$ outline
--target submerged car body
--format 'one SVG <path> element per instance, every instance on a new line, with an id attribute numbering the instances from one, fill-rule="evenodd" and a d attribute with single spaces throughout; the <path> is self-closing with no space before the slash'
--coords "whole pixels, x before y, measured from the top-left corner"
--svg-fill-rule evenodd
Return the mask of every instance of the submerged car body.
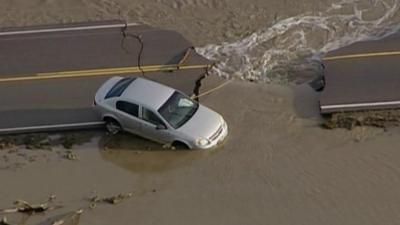
<path id="1" fill-rule="evenodd" d="M 103 84 L 98 90 L 95 96 L 95 108 L 100 113 L 101 117 L 106 123 L 107 130 L 112 133 L 116 133 L 121 130 L 129 132 L 160 143 L 167 143 L 181 145 L 194 149 L 208 149 L 216 146 L 224 140 L 228 133 L 228 127 L 222 116 L 217 113 L 193 100 L 186 95 L 174 89 L 147 79 L 135 77 L 112 77 Z"/>

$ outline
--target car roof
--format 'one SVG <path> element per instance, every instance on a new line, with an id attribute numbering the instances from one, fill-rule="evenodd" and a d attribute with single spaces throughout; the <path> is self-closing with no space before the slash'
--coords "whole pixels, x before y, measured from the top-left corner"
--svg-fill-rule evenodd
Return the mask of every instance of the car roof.
<path id="1" fill-rule="evenodd" d="M 123 98 L 130 99 L 134 102 L 150 108 L 156 110 L 162 106 L 170 97 L 176 90 L 174 89 L 153 81 L 138 77 L 129 85 L 123 93 L 121 97 Z"/>

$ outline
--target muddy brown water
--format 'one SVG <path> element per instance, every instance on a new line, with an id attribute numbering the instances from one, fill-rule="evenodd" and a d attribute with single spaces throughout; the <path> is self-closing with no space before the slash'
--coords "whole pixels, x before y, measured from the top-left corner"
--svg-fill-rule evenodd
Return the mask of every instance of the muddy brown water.
<path id="1" fill-rule="evenodd" d="M 88 206 L 85 198 L 95 190 L 105 196 L 136 190 L 144 194 L 136 195 L 130 200 L 114 207 L 102 206 L 81 216 L 81 225 L 170 224 L 216 225 L 225 224 L 276 224 L 289 225 L 332 224 L 355 225 L 398 224 L 400 175 L 399 133 L 373 128 L 357 128 L 351 131 L 341 129 L 329 130 L 321 129 L 317 111 L 310 110 L 312 104 L 305 104 L 310 98 L 295 97 L 296 107 L 308 118 L 303 118 L 294 110 L 292 92 L 289 88 L 263 84 L 236 82 L 205 98 L 204 103 L 222 114 L 230 126 L 230 138 L 225 147 L 210 154 L 202 152 L 168 152 L 146 151 L 147 145 L 139 147 L 141 154 L 130 143 L 124 147 L 103 152 L 100 141 L 75 148 L 79 161 L 53 161 L 33 164 L 27 168 L 18 170 L 0 170 L 0 208 L 8 207 L 17 197 L 38 203 L 51 193 L 57 194 L 66 211 Z M 218 67 L 220 73 L 239 78 L 269 80 L 274 78 L 298 76 L 299 69 L 315 74 L 314 66 L 324 52 L 360 39 L 381 36 L 395 30 L 400 18 L 398 0 L 305 0 L 299 1 L 277 0 L 92 0 L 3 0 L 0 9 L 0 25 L 6 26 L 107 19 L 126 18 L 131 22 L 143 22 L 154 26 L 178 30 L 198 47 L 205 46 L 202 53 L 222 63 Z M 44 214 L 35 225 L 52 216 Z"/>
<path id="2" fill-rule="evenodd" d="M 141 172 L 158 173 L 176 168 L 189 166 L 192 162 L 206 157 L 222 149 L 220 148 L 209 150 L 200 150 L 180 149 L 176 150 L 170 149 L 161 145 L 131 134 L 124 133 L 111 136 L 107 135 L 102 135 L 98 141 L 99 151 L 102 158 L 103 159 L 112 163 L 117 166 L 133 172 Z"/>

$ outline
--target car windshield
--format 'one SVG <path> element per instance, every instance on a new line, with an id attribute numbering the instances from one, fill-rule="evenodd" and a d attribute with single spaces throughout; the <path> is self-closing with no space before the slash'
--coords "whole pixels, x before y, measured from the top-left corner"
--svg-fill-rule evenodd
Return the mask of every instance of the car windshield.
<path id="1" fill-rule="evenodd" d="M 169 124 L 176 129 L 180 127 L 184 124 L 194 115 L 198 108 L 199 104 L 188 97 L 178 92 L 174 92 L 171 96 L 158 110 L 158 111 Z"/>

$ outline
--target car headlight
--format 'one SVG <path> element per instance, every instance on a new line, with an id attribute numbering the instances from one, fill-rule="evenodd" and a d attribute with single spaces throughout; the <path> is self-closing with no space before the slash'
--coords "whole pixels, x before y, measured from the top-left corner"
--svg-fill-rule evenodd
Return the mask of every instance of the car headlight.
<path id="1" fill-rule="evenodd" d="M 208 139 L 202 138 L 198 138 L 196 141 L 196 145 L 199 147 L 204 147 L 210 144 L 210 141 Z"/>
<path id="2" fill-rule="evenodd" d="M 224 130 L 227 130 L 227 124 L 225 120 L 223 120 L 223 125 L 222 125 Z"/>

